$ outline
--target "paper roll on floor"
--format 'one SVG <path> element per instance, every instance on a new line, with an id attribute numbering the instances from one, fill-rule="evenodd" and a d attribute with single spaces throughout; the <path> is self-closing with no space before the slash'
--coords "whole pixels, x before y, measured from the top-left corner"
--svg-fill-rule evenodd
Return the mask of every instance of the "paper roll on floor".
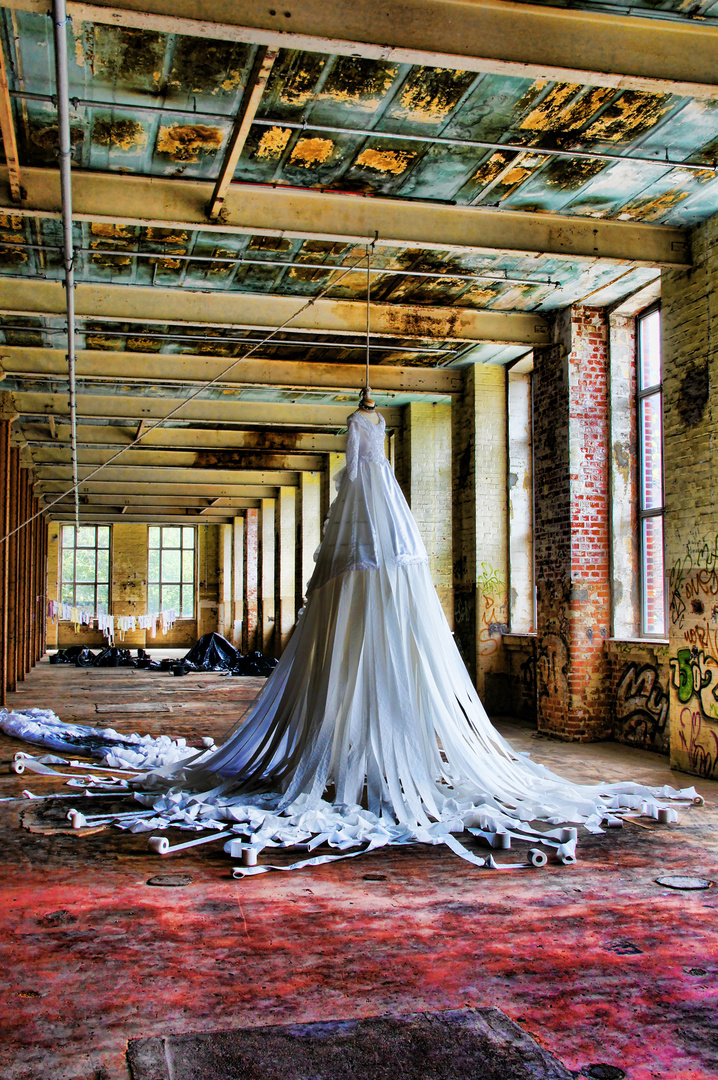
<path id="1" fill-rule="evenodd" d="M 545 853 L 535 848 L 531 848 L 528 853 L 528 856 L 530 864 L 535 867 L 544 867 L 547 863 L 547 857 Z"/>
<path id="2" fill-rule="evenodd" d="M 154 853 L 163 855 L 168 852 L 170 847 L 168 839 L 166 837 L 152 836 L 148 840 L 148 849 Z"/>

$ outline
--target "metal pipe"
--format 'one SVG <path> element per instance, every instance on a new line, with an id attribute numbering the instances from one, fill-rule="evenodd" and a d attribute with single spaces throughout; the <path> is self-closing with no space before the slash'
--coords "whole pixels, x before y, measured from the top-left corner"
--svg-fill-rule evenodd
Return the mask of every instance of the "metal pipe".
<path id="1" fill-rule="evenodd" d="M 125 256 L 135 259 L 159 260 L 221 264 L 236 266 L 267 266 L 321 270 L 331 273 L 344 270 L 342 264 L 315 263 L 293 260 L 248 259 L 241 254 L 234 258 L 178 254 L 159 252 L 144 252 L 113 249 L 77 247 L 76 251 L 84 254 L 114 256 Z M 560 288 L 562 283 L 549 279 L 513 277 L 504 272 L 484 273 L 471 273 L 431 271 L 391 268 L 372 268 L 369 273 L 379 276 L 394 276 L 451 280 L 474 280 L 513 284 L 542 285 Z M 0 250 L 15 250 L 19 249 L 49 251 L 61 251 L 60 246 L 22 243 L 0 243 Z"/>
<path id="2" fill-rule="evenodd" d="M 67 41 L 67 17 L 65 0 L 53 0 L 53 14 L 58 122 L 58 154 L 60 169 L 63 236 L 63 250 L 67 311 L 68 370 L 73 484 L 75 491 L 75 505 L 76 527 L 79 530 L 79 496 L 77 488 L 77 441 L 76 418 L 75 363 L 75 324 L 74 271 L 71 172 L 72 149 L 70 131 Z"/>
<path id="3" fill-rule="evenodd" d="M 367 129 L 347 128 L 315 124 L 310 121 L 291 121 L 270 118 L 260 119 L 255 117 L 252 125 L 322 132 L 368 138 L 374 138 L 431 144 L 473 148 L 481 150 L 507 150 L 540 154 L 544 156 L 564 158 L 579 158 L 617 162 L 623 161 L 679 167 L 695 171 L 718 171 L 718 163 L 701 165 L 673 159 L 648 156 L 547 148 L 531 145 L 503 143 L 426 135 L 414 135 Z M 142 112 L 153 114 L 184 115 L 227 122 L 231 122 L 233 118 L 228 114 L 197 110 L 112 102 L 86 98 L 72 98 L 73 106 Z M 11 90 L 11 96 L 29 100 L 53 103 L 57 100 L 54 95 L 33 94 Z M 667 14 L 663 9 L 660 13 L 661 19 Z"/>

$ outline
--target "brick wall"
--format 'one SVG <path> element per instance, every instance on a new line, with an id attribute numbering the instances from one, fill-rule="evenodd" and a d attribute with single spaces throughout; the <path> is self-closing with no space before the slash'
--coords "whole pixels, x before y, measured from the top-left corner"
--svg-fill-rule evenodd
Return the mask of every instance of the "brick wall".
<path id="1" fill-rule="evenodd" d="M 559 313 L 554 323 L 554 345 L 537 349 L 534 384 L 535 476 L 536 503 L 535 530 L 537 593 L 537 697 L 539 729 L 565 739 L 590 740 L 608 735 L 610 709 L 609 670 L 602 642 L 609 636 L 610 604 L 609 584 L 608 461 L 608 328 L 603 310 L 579 308 Z"/>
<path id="2" fill-rule="evenodd" d="M 718 215 L 694 231 L 692 239 L 693 268 L 686 271 L 671 271 L 664 273 L 662 319 L 664 375 L 664 438 L 666 503 L 665 540 L 669 619 L 671 760 L 674 766 L 699 776 L 718 778 L 718 455 L 718 406 L 715 399 L 718 386 Z"/>

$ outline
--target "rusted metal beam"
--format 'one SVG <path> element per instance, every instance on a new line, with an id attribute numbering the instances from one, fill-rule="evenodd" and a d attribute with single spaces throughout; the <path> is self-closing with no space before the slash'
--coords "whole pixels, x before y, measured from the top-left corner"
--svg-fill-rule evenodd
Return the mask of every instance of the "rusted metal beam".
<path id="1" fill-rule="evenodd" d="M 123 351 L 117 354 L 99 350 L 82 350 L 77 353 L 77 378 L 104 379 L 125 383 L 137 379 L 187 384 L 210 381 L 231 362 L 225 357 L 212 358 L 205 355 L 147 354 Z M 221 384 L 238 387 L 261 386 L 291 389 L 361 390 L 365 369 L 363 365 L 267 360 L 252 357 L 237 366 Z M 370 384 L 376 391 L 410 392 L 414 394 L 457 395 L 462 392 L 462 375 L 458 370 L 398 366 L 386 364 L 370 366 Z M 61 376 L 66 367 L 63 350 L 0 345 L 0 362 L 7 375 L 40 376 Z M 142 421 L 136 430 L 135 439 L 143 433 L 147 421 Z M 51 434 L 55 432 L 55 419 L 50 417 Z"/>
<path id="2" fill-rule="evenodd" d="M 11 202 L 16 203 L 22 202 L 25 192 L 22 184 L 19 159 L 11 100 L 9 90 L 4 45 L 0 39 L 0 126 L 7 169 L 7 175 Z"/>
<path id="3" fill-rule="evenodd" d="M 83 283 L 75 287 L 75 309 L 77 317 L 165 323 L 169 321 L 201 326 L 205 325 L 272 330 L 291 320 L 291 329 L 350 336 L 364 336 L 366 332 L 366 303 L 355 301 L 321 299 L 308 307 L 304 298 L 249 293 L 203 292 L 186 289 Z M 451 341 L 467 343 L 490 341 L 500 343 L 533 345 L 548 343 L 550 335 L 549 321 L 539 314 L 468 308 L 371 303 L 372 337 Z M 0 284 L 0 312 L 20 312 L 60 316 L 64 314 L 64 291 L 61 283 L 33 279 L 5 278 Z"/>
<path id="4" fill-rule="evenodd" d="M 322 470 L 326 455 L 316 454 L 281 453 L 270 450 L 246 450 L 240 449 L 191 452 L 166 449 L 160 450 L 139 447 L 125 452 L 117 463 L 123 468 L 143 469 L 152 472 L 159 468 L 178 468 L 192 470 L 232 469 L 261 471 L 274 470 L 292 473 L 302 471 L 311 472 Z M 70 447 L 37 448 L 31 451 L 35 468 L 39 470 L 51 466 L 70 464 Z M 114 454 L 112 450 L 83 448 L 80 452 L 79 467 L 84 470 L 105 463 Z"/>
<path id="5" fill-rule="evenodd" d="M 227 148 L 226 154 L 206 212 L 210 219 L 217 218 L 223 206 L 226 193 L 233 178 L 235 170 L 260 103 L 265 87 L 278 53 L 263 46 L 258 48 L 243 96 L 239 111 Z"/>
<path id="6" fill-rule="evenodd" d="M 200 181 L 142 177 L 73 170 L 73 218 L 77 220 L 114 224 L 167 227 L 224 234 L 263 235 L 362 244 L 376 241 L 377 247 L 407 246 L 462 253 L 542 254 L 558 259 L 608 259 L 652 266 L 684 267 L 692 264 L 687 230 L 666 226 L 565 215 L 439 204 L 435 202 L 359 196 L 333 192 L 232 183 L 226 195 L 221 224 L 209 223 L 205 212 L 213 185 Z M 61 207 L 59 175 L 55 170 L 28 168 L 23 173 L 28 195 L 24 205 L 14 210 L 21 215 L 58 218 Z M 5 198 L 6 209 L 13 210 L 13 204 Z M 0 189 L 0 210 L 4 200 Z"/>
<path id="7" fill-rule="evenodd" d="M 94 3 L 68 3 L 73 20 L 230 41 L 452 69 L 492 72 L 504 75 L 561 80 L 660 93 L 709 98 L 718 96 L 714 73 L 718 70 L 718 31 L 701 23 L 641 19 L 622 14 L 556 8 L 497 0 L 396 0 L 383 8 L 379 19 L 373 0 L 304 0 L 299 4 L 269 8 L 264 0 L 243 0 L 242 4 L 220 3 L 209 8 L 204 0 L 98 0 Z M 47 13 L 48 0 L 4 0 L 8 7 Z"/>
<path id="8" fill-rule="evenodd" d="M 344 453 L 346 436 L 322 432 L 248 430 L 183 427 L 157 427 L 142 441 L 143 453 L 151 449 L 180 451 L 243 452 L 265 452 L 270 448 L 273 452 L 290 454 Z M 78 445 L 84 449 L 104 448 L 113 449 L 128 445 L 135 438 L 135 428 L 107 424 L 95 425 L 81 424 L 78 428 Z M 58 445 L 45 437 L 44 425 L 26 419 L 23 425 L 23 433 L 30 447 L 54 448 Z M 69 439 L 69 427 L 58 423 L 58 444 L 67 443 Z"/>

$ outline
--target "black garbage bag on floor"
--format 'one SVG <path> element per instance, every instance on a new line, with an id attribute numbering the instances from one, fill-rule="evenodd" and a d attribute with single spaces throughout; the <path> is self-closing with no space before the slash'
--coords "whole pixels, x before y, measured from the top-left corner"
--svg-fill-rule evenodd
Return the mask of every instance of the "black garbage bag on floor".
<path id="1" fill-rule="evenodd" d="M 113 646 L 107 646 L 95 659 L 95 666 L 102 667 L 116 667 L 123 666 L 136 667 L 137 663 L 136 659 L 132 658 L 129 649 L 123 649 Z"/>
<path id="2" fill-rule="evenodd" d="M 215 631 L 202 636 L 182 660 L 181 664 L 195 671 L 212 671 L 231 670 L 237 662 L 239 655 L 229 641 Z"/>
<path id="3" fill-rule="evenodd" d="M 78 667 L 88 667 L 95 666 L 97 656 L 89 648 L 83 648 L 75 657 L 74 663 Z"/>
<path id="4" fill-rule="evenodd" d="M 269 676 L 278 663 L 278 660 L 272 657 L 266 657 L 261 653 L 252 651 L 245 655 L 239 654 L 236 662 L 231 671 L 232 676 Z"/>
<path id="5" fill-rule="evenodd" d="M 64 650 L 60 650 L 48 659 L 51 664 L 68 664 L 75 663 L 78 656 L 89 651 L 87 648 L 79 645 L 73 645 Z"/>

